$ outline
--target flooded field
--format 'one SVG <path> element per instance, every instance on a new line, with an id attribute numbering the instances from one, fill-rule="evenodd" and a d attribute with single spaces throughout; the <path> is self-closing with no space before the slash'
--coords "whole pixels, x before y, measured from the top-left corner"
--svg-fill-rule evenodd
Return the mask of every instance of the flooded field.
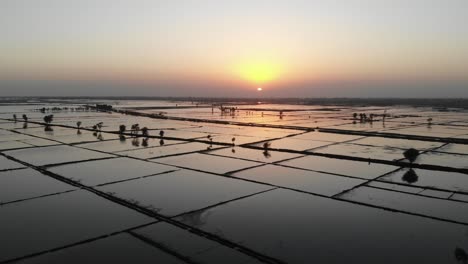
<path id="1" fill-rule="evenodd" d="M 372 106 L 256 104 L 211 104 L 191 102 L 153 101 L 46 101 L 0 103 L 0 263 L 230 263 L 234 264 L 279 263 L 468 263 L 468 111 L 460 109 L 400 106 Z M 96 103 L 113 105 L 112 109 L 96 109 Z M 52 114 L 52 120 L 44 119 Z"/>

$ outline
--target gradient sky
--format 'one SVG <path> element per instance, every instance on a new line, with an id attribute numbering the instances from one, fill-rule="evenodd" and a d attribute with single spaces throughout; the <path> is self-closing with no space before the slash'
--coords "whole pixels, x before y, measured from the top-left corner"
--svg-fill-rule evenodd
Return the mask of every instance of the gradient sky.
<path id="1" fill-rule="evenodd" d="M 105 95 L 180 96 L 232 96 L 247 97 L 258 96 L 257 87 L 264 87 L 263 96 L 305 97 L 468 97 L 468 0 L 290 0 L 280 1 L 160 0 L 0 0 L 0 91 L 2 96 L 18 95 L 101 96 Z"/>

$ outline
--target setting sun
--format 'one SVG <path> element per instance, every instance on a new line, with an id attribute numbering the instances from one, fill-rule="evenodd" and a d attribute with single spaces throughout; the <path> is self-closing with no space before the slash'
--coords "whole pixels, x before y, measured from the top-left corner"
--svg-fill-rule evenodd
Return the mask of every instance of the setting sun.
<path id="1" fill-rule="evenodd" d="M 251 62 L 249 63 L 240 64 L 240 65 L 236 67 L 235 71 L 242 79 L 258 84 L 262 84 L 273 80 L 278 78 L 280 73 L 280 67 L 276 65 L 271 63 L 259 62 Z M 261 91 L 261 87 L 256 90 Z"/>
<path id="2" fill-rule="evenodd" d="M 259 92 L 263 90 L 260 86 L 258 89 L 257 87 L 257 91 L 259 91 Z"/>

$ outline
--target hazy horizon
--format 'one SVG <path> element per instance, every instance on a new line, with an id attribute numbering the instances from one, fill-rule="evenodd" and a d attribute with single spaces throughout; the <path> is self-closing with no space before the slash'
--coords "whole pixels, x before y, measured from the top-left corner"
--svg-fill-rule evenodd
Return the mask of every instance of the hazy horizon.
<path id="1" fill-rule="evenodd" d="M 0 3 L 0 33 L 2 40 L 0 47 L 0 90 L 2 96 L 102 96 L 247 97 L 273 97 L 428 98 L 468 98 L 468 28 L 464 26 L 467 21 L 468 2 L 460 0 L 440 1 L 382 1 L 356 0 L 344 2 L 335 1 L 238 1 L 231 3 L 216 1 L 109 1 L 7 0 Z M 257 92 L 257 87 L 263 87 L 263 92 Z"/>

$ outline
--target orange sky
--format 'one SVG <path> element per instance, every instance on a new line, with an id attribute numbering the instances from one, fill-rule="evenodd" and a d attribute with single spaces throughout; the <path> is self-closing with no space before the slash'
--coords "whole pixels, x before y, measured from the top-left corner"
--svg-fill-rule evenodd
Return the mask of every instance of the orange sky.
<path id="1" fill-rule="evenodd" d="M 23 0 L 0 2 L 0 33 L 2 37 L 0 48 L 0 79 L 11 81 L 47 80 L 112 82 L 145 87 L 142 91 L 145 95 L 155 95 L 172 85 L 174 96 L 182 96 L 188 91 L 202 87 L 200 94 L 220 89 L 230 94 L 247 95 L 261 85 L 265 92 L 274 91 L 276 95 L 289 95 L 291 91 L 301 90 L 300 96 L 315 95 L 319 85 L 353 83 L 368 86 L 375 85 L 375 95 L 386 96 L 392 83 L 414 85 L 415 93 L 421 93 L 427 83 L 432 87 L 444 81 L 454 84 L 453 96 L 467 96 L 468 70 L 468 29 L 464 26 L 468 2 L 456 0 L 442 1 L 391 1 L 351 0 L 344 3 L 335 1 L 236 1 L 232 4 L 221 1 L 118 1 L 65 1 L 45 0 L 40 3 Z M 322 93 L 328 96 L 340 96 L 334 93 Z M 64 94 L 69 93 L 64 86 Z M 433 95 L 440 94 L 435 89 Z M 1 88 L 7 92 L 4 84 Z M 35 92 L 42 93 L 36 87 Z"/>

